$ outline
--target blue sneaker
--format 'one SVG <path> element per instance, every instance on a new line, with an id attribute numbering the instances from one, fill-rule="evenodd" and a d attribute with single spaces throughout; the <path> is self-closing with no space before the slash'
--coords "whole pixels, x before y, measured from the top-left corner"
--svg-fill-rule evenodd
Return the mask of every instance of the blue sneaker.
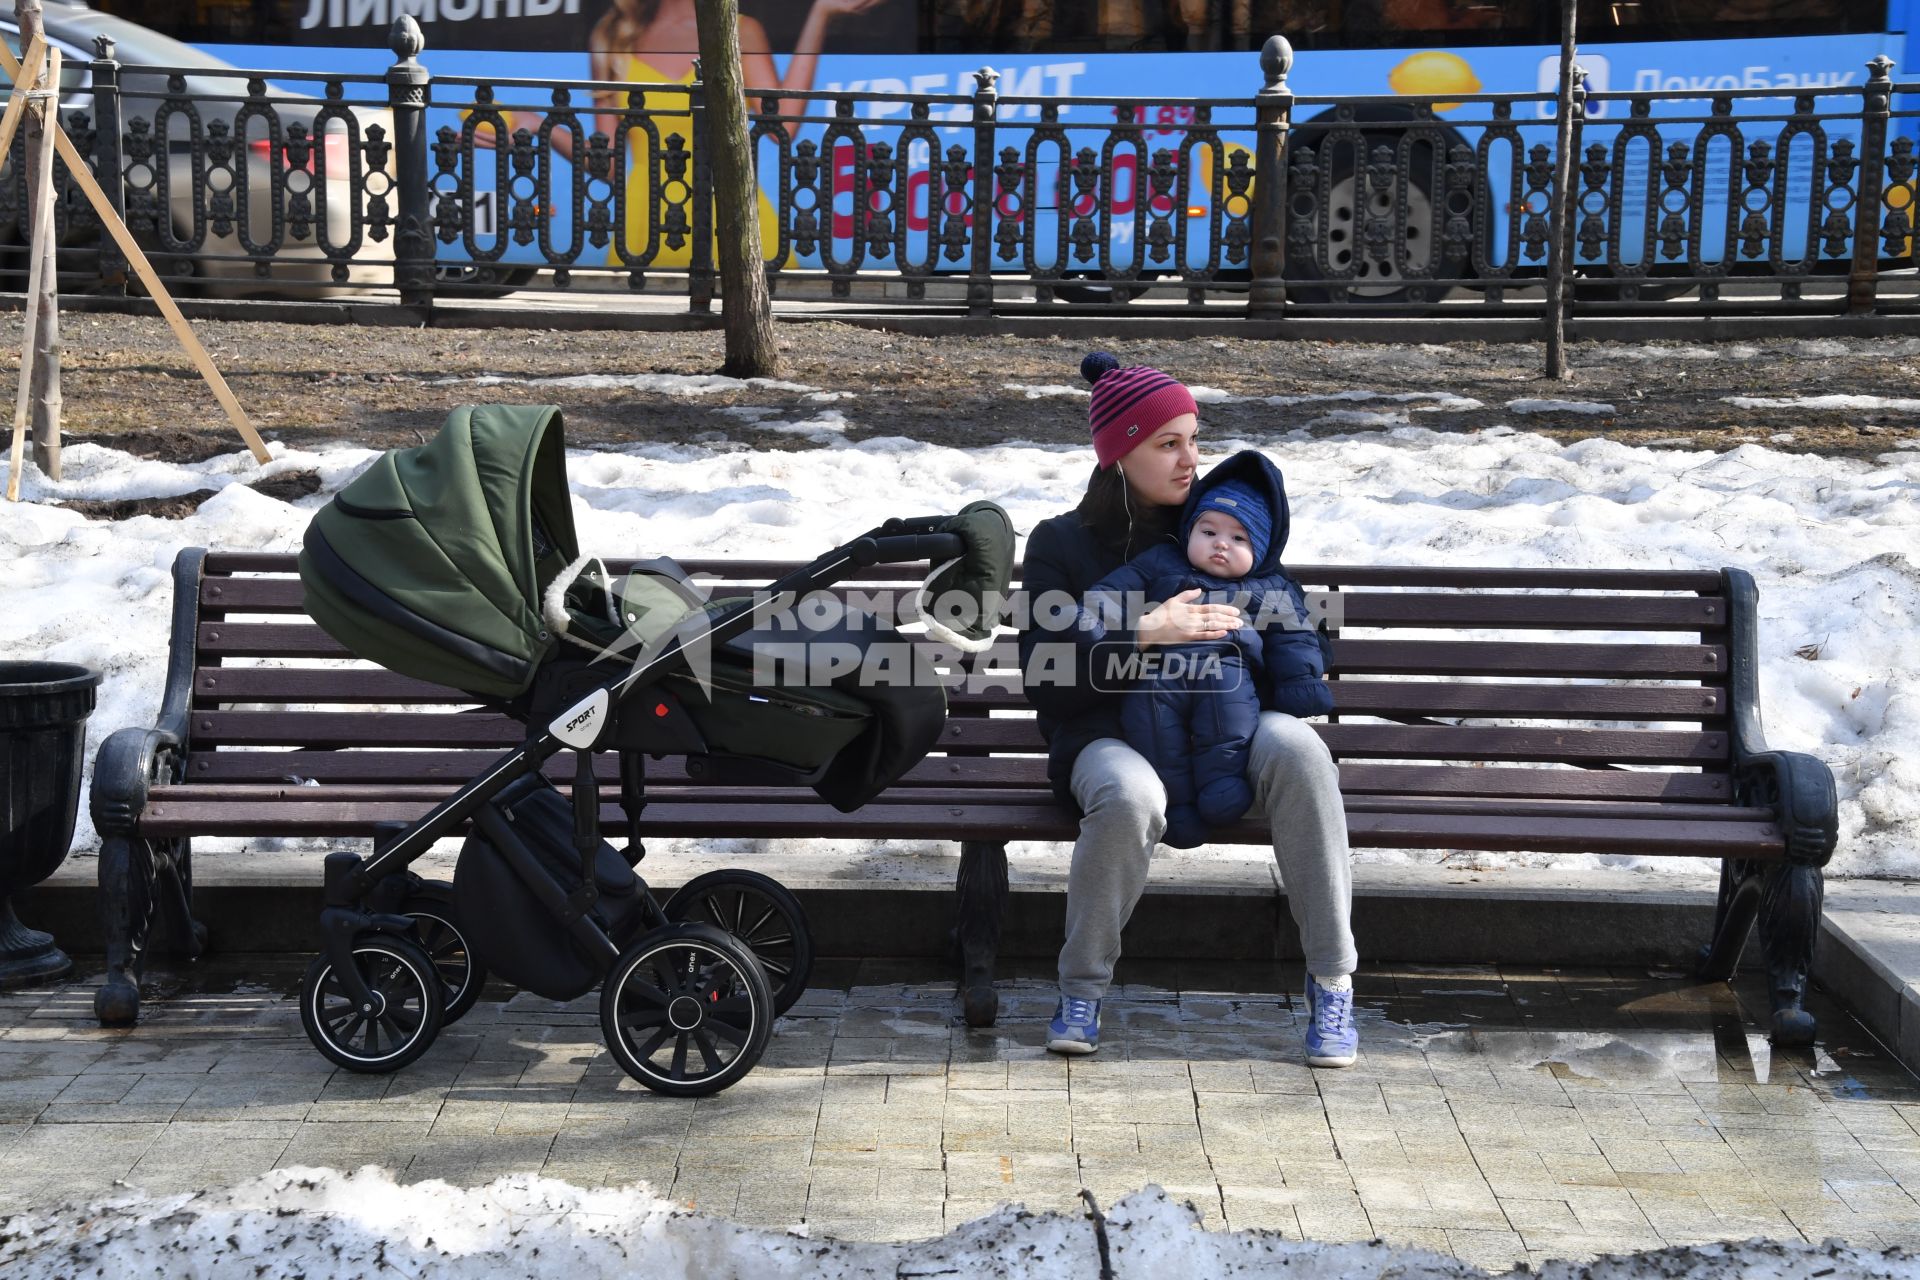
<path id="1" fill-rule="evenodd" d="M 1080 999 L 1063 996 L 1049 1025 L 1047 1049 L 1059 1053 L 1077 1055 L 1091 1054 L 1098 1049 L 1100 1001 Z"/>
<path id="2" fill-rule="evenodd" d="M 1354 1020 L 1352 990 L 1328 990 L 1308 974 L 1306 988 L 1310 1022 L 1306 1035 L 1306 1052 L 1308 1065 L 1316 1067 L 1349 1067 L 1357 1060 L 1358 1036 Z"/>

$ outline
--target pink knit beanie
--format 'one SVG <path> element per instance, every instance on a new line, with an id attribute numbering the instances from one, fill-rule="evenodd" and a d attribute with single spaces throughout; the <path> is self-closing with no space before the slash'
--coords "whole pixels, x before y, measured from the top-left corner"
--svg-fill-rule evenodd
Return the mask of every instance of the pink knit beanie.
<path id="1" fill-rule="evenodd" d="M 1083 359 L 1080 372 L 1092 385 L 1089 418 L 1092 441 L 1100 468 L 1108 468 L 1169 421 L 1186 414 L 1198 413 L 1192 393 L 1181 383 L 1155 368 L 1144 366 L 1122 367 L 1112 354 L 1098 350 Z"/>

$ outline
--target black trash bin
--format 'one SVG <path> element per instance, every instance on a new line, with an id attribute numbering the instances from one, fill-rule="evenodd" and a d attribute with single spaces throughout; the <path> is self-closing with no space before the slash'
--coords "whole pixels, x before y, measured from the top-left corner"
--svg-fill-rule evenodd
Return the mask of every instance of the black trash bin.
<path id="1" fill-rule="evenodd" d="M 77 664 L 41 661 L 0 661 L 0 988 L 63 975 L 72 965 L 50 934 L 23 926 L 12 912 L 11 896 L 44 880 L 58 868 L 70 849 L 80 791 L 86 722 L 93 709 L 101 674 Z"/>

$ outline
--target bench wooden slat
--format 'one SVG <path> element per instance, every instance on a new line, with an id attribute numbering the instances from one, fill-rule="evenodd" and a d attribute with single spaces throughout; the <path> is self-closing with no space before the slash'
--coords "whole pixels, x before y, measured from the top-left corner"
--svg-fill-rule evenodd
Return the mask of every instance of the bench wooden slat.
<path id="1" fill-rule="evenodd" d="M 1702 720 L 1723 716 L 1725 690 L 1708 686 L 1526 685 L 1507 683 L 1466 684 L 1398 680 L 1351 679 L 1333 682 L 1336 713 L 1432 716 L 1471 715 L 1581 719 Z M 287 703 L 329 705 L 469 705 L 471 697 L 459 691 L 376 668 L 265 667 L 200 667 L 194 675 L 196 705 L 209 708 L 220 703 Z M 987 673 L 974 681 L 978 687 L 1006 679 L 1006 688 L 949 688 L 949 706 L 956 710 L 1015 710 L 1026 706 L 1013 677 Z"/>
<path id="2" fill-rule="evenodd" d="M 1725 716 L 1725 690 L 1709 686 L 1471 683 L 1348 678 L 1331 682 L 1336 714 L 1448 716 L 1493 716 L 1516 718 L 1653 721 L 1709 720 Z"/>
<path id="3" fill-rule="evenodd" d="M 1732 792 L 1726 773 L 1686 772 L 1379 764 L 1349 761 L 1339 765 L 1342 791 L 1352 795 L 1375 793 L 1480 797 L 1554 797 L 1608 799 L 1656 799 L 1707 804 L 1726 803 Z M 499 757 L 499 751 L 363 751 L 235 750 L 197 753 L 187 760 L 187 777 L 197 782 L 269 782 L 298 777 L 329 783 L 407 783 L 464 782 Z M 1014 785 L 1045 789 L 1046 761 L 1039 757 L 932 757 L 915 765 L 902 780 L 903 785 Z M 647 764 L 650 782 L 679 783 L 688 781 L 684 762 L 671 758 Z M 596 760 L 596 775 L 605 783 L 617 783 L 617 759 L 604 755 Z M 551 769 L 557 778 L 571 771 L 570 761 Z"/>
<path id="4" fill-rule="evenodd" d="M 1320 590 L 1307 592 L 1308 606 L 1343 627 L 1452 627 L 1622 631 L 1709 631 L 1726 626 L 1725 602 L 1700 596 L 1521 594 L 1468 594 L 1427 591 L 1388 592 L 1346 591 L 1336 595 Z M 232 613 L 303 614 L 304 591 L 297 577 L 207 577 L 201 585 L 202 609 Z M 866 588 L 843 584 L 829 589 L 836 597 L 868 596 L 867 610 L 890 623 L 900 614 L 902 589 L 912 583 L 891 583 Z M 1025 591 L 1014 591 L 1009 601 L 1015 618 L 1023 615 Z"/>
<path id="5" fill-rule="evenodd" d="M 1690 645 L 1349 639 L 1342 637 L 1334 640 L 1333 672 L 1393 675 L 1540 676 L 1584 678 L 1720 679 L 1726 670 L 1724 646 Z M 202 622 L 197 641 L 201 654 L 221 658 L 349 658 L 354 656 L 314 624 Z M 1002 640 L 992 648 L 989 665 L 1006 668 L 1018 664 L 1012 640 Z M 928 646 L 935 654 L 942 654 L 941 646 Z"/>
<path id="6" fill-rule="evenodd" d="M 1666 730 L 1519 728 L 1483 726 L 1370 725 L 1341 723 L 1312 726 L 1337 756 L 1395 759 L 1471 759 L 1507 761 L 1659 763 L 1710 763 L 1727 758 L 1726 733 Z M 194 738 L 205 745 L 273 745 L 352 748 L 367 744 L 425 747 L 512 747 L 525 739 L 525 726 L 507 716 L 488 712 L 401 715 L 359 711 L 196 711 L 190 716 Z M 1044 751 L 1045 744 L 1034 718 L 949 718 L 938 740 L 942 748 Z"/>
<path id="7" fill-rule="evenodd" d="M 1336 756 L 1365 758 L 1599 763 L 1717 763 L 1728 758 L 1728 742 L 1726 733 L 1656 730 L 1517 728 L 1473 725 L 1422 726 L 1315 723 L 1311 725 Z M 950 719 L 940 741 L 941 749 L 979 749 L 1045 751 L 1044 741 L 1033 718 Z"/>
<path id="8" fill-rule="evenodd" d="M 187 776 L 195 782 L 273 781 L 299 777 L 330 783 L 383 782 L 402 784 L 465 781 L 499 758 L 502 751 L 361 751 L 227 750 L 195 754 L 187 763 Z M 1044 787 L 1045 760 L 1031 757 L 956 757 L 932 756 L 915 765 L 901 781 L 911 784 L 971 785 L 996 784 Z M 689 782 L 684 760 L 671 757 L 647 763 L 649 784 Z M 605 753 L 595 759 L 596 775 L 605 783 L 618 783 L 618 758 Z M 555 778 L 571 775 L 571 757 L 549 766 Z"/>
<path id="9" fill-rule="evenodd" d="M 1688 645 L 1475 641 L 1385 640 L 1340 638 L 1333 640 L 1333 672 L 1391 675 L 1532 676 L 1583 678 L 1721 679 L 1726 667 L 1724 647 L 1717 645 Z"/>
<path id="10" fill-rule="evenodd" d="M 1344 758 L 1522 761 L 1590 763 L 1708 764 L 1727 760 L 1728 741 L 1726 733 L 1658 730 L 1515 728 L 1490 726 L 1360 725 L 1346 723 L 1314 726 L 1335 755 Z"/>
<path id="11" fill-rule="evenodd" d="M 1587 569 L 1345 565 L 1288 565 L 1288 572 L 1305 586 L 1391 586 L 1481 589 L 1515 588 L 1630 591 L 1669 591 L 1719 595 L 1725 589 L 1719 572 L 1708 570 Z M 677 559 L 688 573 L 716 576 L 745 584 L 770 582 L 804 563 L 791 560 L 729 560 L 693 557 Z M 273 573 L 292 574 L 296 558 L 288 553 L 213 552 L 206 559 L 207 574 Z M 878 565 L 859 570 L 855 581 L 897 582 L 922 580 L 925 566 Z M 636 561 L 609 556 L 605 561 L 612 572 L 626 573 Z M 1015 565 L 1015 580 L 1021 577 L 1021 566 Z"/>
<path id="12" fill-rule="evenodd" d="M 1358 795 L 1343 798 L 1348 813 L 1452 814 L 1613 819 L 1767 822 L 1773 817 L 1768 808 L 1644 801 L 1544 799 L 1494 799 L 1452 796 Z M 177 784 L 154 789 L 153 799 L 167 803 L 206 802 L 257 806 L 269 802 L 299 805 L 378 801 L 439 803 L 459 790 L 457 784 L 360 784 L 304 786 L 270 783 Z M 814 803 L 813 793 L 803 788 L 680 783 L 652 783 L 648 803 L 700 803 L 722 805 Z M 887 804 L 1043 805 L 1051 798 L 1044 788 L 977 786 L 938 788 L 899 785 L 887 790 Z M 558 791 L 571 797 L 570 781 L 555 778 Z M 611 779 L 602 785 L 604 799 L 614 784 Z"/>
<path id="13" fill-rule="evenodd" d="M 459 784 L 385 784 L 369 782 L 307 786 L 276 782 L 262 783 L 177 784 L 153 790 L 152 797 L 171 803 L 194 802 L 254 804 L 271 800 L 302 805 L 389 800 L 438 802 L 457 792 Z M 648 808 L 654 803 L 703 803 L 711 805 L 750 805 L 772 803 L 814 803 L 818 798 L 809 788 L 790 786 L 745 786 L 719 783 L 665 782 L 649 779 Z M 1031 805 L 1050 801 L 1051 795 L 1040 787 L 921 787 L 897 785 L 886 792 L 888 802 L 901 804 L 992 803 Z M 570 771 L 552 779 L 561 793 L 571 796 Z M 617 779 L 601 782 L 603 796 L 610 804 L 617 790 Z"/>
<path id="14" fill-rule="evenodd" d="M 1338 766 L 1342 791 L 1351 794 L 1395 794 L 1452 795 L 1481 798 L 1552 797 L 1606 799 L 1657 799 L 1708 804 L 1727 803 L 1733 794 L 1730 778 L 1726 772 L 1602 769 L 1562 767 L 1529 768 L 1493 766 L 1396 764 L 1343 761 Z"/>
<path id="15" fill-rule="evenodd" d="M 1566 631 L 1713 631 L 1726 626 L 1725 603 L 1708 598 L 1675 596 L 1470 594 L 1427 592 L 1394 593 L 1346 591 L 1337 596 L 1317 591 L 1306 593 L 1311 616 L 1323 614 L 1343 628 L 1370 627 L 1466 627 L 1478 629 L 1550 629 Z"/>
<path id="16" fill-rule="evenodd" d="M 1413 813 L 1352 813 L 1348 820 L 1350 840 L 1357 846 L 1391 848 L 1455 848 L 1497 851 L 1568 851 L 1762 857 L 1780 855 L 1780 837 L 1772 821 L 1712 821 L 1696 819 L 1628 819 Z M 893 804 L 879 801 L 846 815 L 821 802 L 715 806 L 703 803 L 658 802 L 647 806 L 644 831 L 656 837 L 699 836 L 725 829 L 733 838 L 835 836 L 862 838 L 1071 840 L 1078 827 L 1070 812 L 1060 805 Z M 286 836 L 371 835 L 377 822 L 415 821 L 431 808 L 430 802 L 358 801 L 303 805 L 158 800 L 148 805 L 142 827 L 154 835 L 275 833 Z M 1236 843 L 1266 843 L 1270 835 L 1255 824 L 1243 824 L 1222 837 Z M 624 820 L 617 805 L 602 805 L 601 820 L 611 832 Z"/>

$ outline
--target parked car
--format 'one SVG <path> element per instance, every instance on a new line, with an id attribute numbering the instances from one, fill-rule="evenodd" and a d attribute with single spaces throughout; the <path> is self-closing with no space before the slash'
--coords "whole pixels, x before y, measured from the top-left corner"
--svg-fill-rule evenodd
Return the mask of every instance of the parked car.
<path id="1" fill-rule="evenodd" d="M 197 192 L 188 105 L 197 116 L 203 141 L 212 141 L 223 123 L 230 137 L 247 92 L 245 73 L 220 59 L 123 18 L 95 11 L 80 0 L 44 0 L 43 23 L 47 38 L 63 55 L 61 110 L 64 120 L 84 112 L 90 126 L 98 123 L 91 68 L 98 36 L 113 39 L 120 73 L 123 137 L 136 138 L 143 122 L 157 152 L 162 142 L 151 131 L 163 106 L 173 104 L 164 139 L 166 166 L 142 161 L 128 147 L 122 177 L 131 213 L 144 197 L 162 202 L 170 240 L 189 247 L 173 252 L 150 220 L 129 216 L 137 237 L 162 275 L 204 294 L 229 297 L 296 293 L 303 296 L 362 292 L 392 285 L 393 235 L 377 242 L 364 235 L 343 280 L 338 280 L 319 243 L 321 200 L 313 185 L 324 174 L 325 238 L 340 247 L 352 238 L 356 194 L 349 175 L 354 128 L 338 116 L 328 120 L 316 146 L 286 145 L 299 137 L 311 137 L 325 101 L 308 94 L 272 91 L 267 98 L 280 125 L 280 145 L 273 144 L 265 119 L 254 115 L 245 126 L 246 209 L 228 209 L 229 228 L 217 231 L 220 197 L 235 185 L 233 166 L 212 165 Z M 26 183 L 15 166 L 25 155 L 18 143 L 0 171 L 0 244 L 21 245 Z M 242 229 L 259 246 L 275 237 L 275 166 L 281 178 L 282 247 L 271 255 L 270 273 L 263 276 L 241 240 Z M 349 107 L 362 144 L 376 125 L 392 141 L 392 113 L 383 107 Z M 302 237 L 288 220 L 293 195 L 308 192 L 313 220 Z M 0 20 L 0 34 L 18 57 L 22 41 L 10 14 Z M 66 232 L 70 243 L 91 242 L 98 232 L 87 222 Z M 16 247 L 5 266 L 20 272 L 25 256 Z M 181 74 L 185 90 L 170 91 L 169 76 Z M 67 196 L 70 209 L 85 205 L 77 189 Z M 397 213 L 397 198 L 388 194 L 389 217 Z"/>

